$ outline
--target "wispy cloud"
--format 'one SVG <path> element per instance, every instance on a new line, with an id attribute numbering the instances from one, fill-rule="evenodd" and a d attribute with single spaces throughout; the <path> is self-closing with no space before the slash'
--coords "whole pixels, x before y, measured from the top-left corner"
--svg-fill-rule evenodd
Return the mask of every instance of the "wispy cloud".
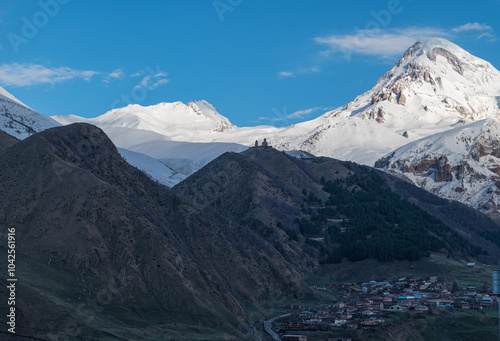
<path id="1" fill-rule="evenodd" d="M 322 51 L 322 55 L 327 56 L 333 53 L 343 53 L 345 57 L 349 57 L 353 54 L 358 54 L 375 56 L 385 58 L 393 57 L 402 53 L 417 40 L 425 40 L 434 37 L 448 37 L 451 35 L 446 31 L 440 28 L 426 27 L 422 28 L 412 27 L 411 28 L 386 30 L 379 29 L 367 30 L 359 30 L 352 34 L 342 35 L 332 35 L 325 37 L 318 37 L 313 39 L 316 43 L 327 46 L 327 50 Z"/>
<path id="2" fill-rule="evenodd" d="M 476 39 L 486 38 L 489 41 L 496 41 L 496 34 L 491 26 L 483 24 L 476 22 L 473 23 L 467 23 L 463 25 L 451 29 L 451 32 L 455 33 L 462 33 L 466 32 L 477 33 Z"/>
<path id="3" fill-rule="evenodd" d="M 319 67 L 314 66 L 314 67 L 305 68 L 301 68 L 293 71 L 289 70 L 285 71 L 282 71 L 278 73 L 278 78 L 286 78 L 295 77 L 296 75 L 303 74 L 308 74 L 318 72 L 320 71 Z"/>
<path id="4" fill-rule="evenodd" d="M 112 72 L 106 75 L 103 79 L 103 81 L 107 83 L 114 79 L 120 79 L 126 76 L 125 72 L 121 69 L 117 69 Z"/>
<path id="5" fill-rule="evenodd" d="M 293 113 L 287 116 L 287 118 L 294 119 L 300 119 L 304 117 L 314 113 L 318 111 L 327 111 L 332 109 L 334 108 L 328 107 L 316 107 L 312 108 L 301 110 L 296 111 Z"/>
<path id="6" fill-rule="evenodd" d="M 141 81 L 136 86 L 136 88 L 141 87 L 151 90 L 155 89 L 160 86 L 167 84 L 170 80 L 166 78 L 168 74 L 165 71 L 161 71 L 155 74 L 149 74 L 143 77 Z"/>
<path id="7" fill-rule="evenodd" d="M 488 25 L 476 22 L 474 23 L 467 23 L 463 25 L 456 27 L 451 30 L 451 32 L 456 33 L 458 33 L 466 31 L 493 31 L 492 27 Z"/>
<path id="8" fill-rule="evenodd" d="M 0 65 L 0 84 L 4 86 L 12 86 L 16 87 L 31 86 L 41 84 L 53 84 L 75 79 L 83 79 L 88 81 L 100 72 L 86 70 L 78 70 L 67 67 L 49 68 L 42 65 L 32 64 L 22 64 L 14 63 L 12 64 L 4 64 Z"/>
<path id="9" fill-rule="evenodd" d="M 293 77 L 294 75 L 294 73 L 290 71 L 282 71 L 278 73 L 278 76 L 281 78 Z"/>
<path id="10" fill-rule="evenodd" d="M 327 56 L 340 53 L 348 60 L 353 54 L 373 56 L 383 58 L 390 58 L 401 54 L 410 46 L 418 40 L 425 40 L 436 37 L 451 39 L 459 33 L 472 32 L 478 33 L 475 39 L 486 38 L 491 40 L 495 40 L 496 36 L 491 26 L 474 22 L 476 23 L 469 23 L 450 29 L 445 29 L 437 27 L 412 27 L 401 29 L 384 29 L 358 30 L 351 34 L 339 35 L 334 34 L 327 36 L 313 38 L 316 43 L 326 46 L 326 50 L 321 51 L 320 55 Z"/>

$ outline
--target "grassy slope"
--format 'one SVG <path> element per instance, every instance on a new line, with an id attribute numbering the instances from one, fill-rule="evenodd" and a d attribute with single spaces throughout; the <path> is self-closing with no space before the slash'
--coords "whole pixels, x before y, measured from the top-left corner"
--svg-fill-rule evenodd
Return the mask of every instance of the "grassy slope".
<path id="1" fill-rule="evenodd" d="M 461 285 L 473 285 L 479 288 L 487 287 L 491 286 L 492 274 L 493 267 L 488 265 L 478 264 L 474 269 L 466 267 L 467 261 L 456 261 L 449 258 L 445 255 L 437 253 L 433 253 L 430 257 L 417 261 L 412 262 L 408 261 L 398 261 L 382 263 L 372 260 L 367 260 L 356 262 L 349 262 L 345 261 L 339 264 L 328 264 L 320 266 L 317 272 L 316 272 L 306 280 L 310 284 L 320 285 L 351 282 L 351 283 L 364 282 L 375 280 L 379 281 L 394 280 L 403 277 L 422 277 L 427 278 L 431 276 L 437 276 L 443 279 L 450 284 L 455 280 Z"/>

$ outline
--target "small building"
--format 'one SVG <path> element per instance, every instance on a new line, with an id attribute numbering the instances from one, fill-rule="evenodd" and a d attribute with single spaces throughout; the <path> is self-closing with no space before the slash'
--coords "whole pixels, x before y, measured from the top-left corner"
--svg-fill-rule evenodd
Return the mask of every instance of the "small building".
<path id="1" fill-rule="evenodd" d="M 469 303 L 465 301 L 458 301 L 460 302 L 455 302 L 454 305 L 455 308 L 466 309 L 470 309 L 471 307 L 470 303 Z"/>
<path id="2" fill-rule="evenodd" d="M 366 320 L 362 321 L 362 325 L 369 326 L 374 326 L 379 325 L 385 323 L 385 319 L 373 317 Z"/>
<path id="3" fill-rule="evenodd" d="M 371 310 L 367 310 L 369 309 L 362 311 L 362 315 L 365 316 L 370 316 L 376 314 Z"/>
<path id="4" fill-rule="evenodd" d="M 302 305 L 285 304 L 284 304 L 281 306 L 286 309 L 302 309 Z"/>
<path id="5" fill-rule="evenodd" d="M 452 302 L 451 300 L 443 299 L 430 299 L 426 302 L 431 305 L 435 307 L 444 307 L 446 308 L 451 307 Z"/>
<path id="6" fill-rule="evenodd" d="M 429 310 L 427 306 L 423 305 L 419 305 L 415 307 L 415 311 L 422 312 L 427 312 Z"/>
<path id="7" fill-rule="evenodd" d="M 404 307 L 399 305 L 396 305 L 392 306 L 387 309 L 383 309 L 382 311 L 387 312 L 400 313 L 405 312 L 409 309 L 406 307 Z"/>
<path id="8" fill-rule="evenodd" d="M 346 324 L 347 322 L 347 320 L 345 319 L 340 319 L 336 318 L 334 321 L 334 326 L 341 326 Z"/>
<path id="9" fill-rule="evenodd" d="M 282 337 L 282 341 L 307 341 L 307 336 L 301 335 L 285 335 Z"/>
<path id="10" fill-rule="evenodd" d="M 481 299 L 481 303 L 482 305 L 486 305 L 488 306 L 493 304 L 493 299 L 491 298 L 492 297 L 486 296 Z"/>
<path id="11" fill-rule="evenodd" d="M 265 147 L 263 148 L 271 147 L 267 141 L 267 140 L 268 139 L 264 138 L 262 143 L 260 147 Z M 259 147 L 259 143 L 257 139 L 254 144 L 254 147 L 257 148 Z"/>
<path id="12" fill-rule="evenodd" d="M 477 263 L 470 262 L 468 264 L 467 262 L 467 267 L 474 268 L 475 268 L 476 264 Z"/>
<path id="13" fill-rule="evenodd" d="M 299 315 L 300 318 L 307 319 L 313 319 L 318 317 L 317 313 L 309 311 L 301 311 Z"/>
<path id="14" fill-rule="evenodd" d="M 447 290 L 445 289 L 440 292 L 441 297 L 449 296 L 450 294 L 451 293 Z"/>

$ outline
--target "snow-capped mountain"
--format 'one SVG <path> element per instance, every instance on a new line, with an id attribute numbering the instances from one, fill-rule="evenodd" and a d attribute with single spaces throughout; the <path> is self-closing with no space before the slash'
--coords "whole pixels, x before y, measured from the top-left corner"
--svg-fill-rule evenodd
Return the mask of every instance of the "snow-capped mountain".
<path id="1" fill-rule="evenodd" d="M 278 137 L 275 145 L 287 150 L 291 149 L 304 150 L 317 155 L 325 155 L 354 161 L 370 165 L 380 157 L 392 150 L 414 140 L 485 118 L 497 118 L 500 113 L 500 72 L 489 63 L 470 54 L 458 46 L 444 39 L 432 39 L 425 42 L 417 42 L 407 50 L 403 57 L 384 75 L 378 81 L 374 87 L 344 106 L 329 112 L 314 120 L 296 125 L 288 130 L 282 137 Z"/>
<path id="2" fill-rule="evenodd" d="M 459 201 L 486 213 L 493 213 L 497 215 L 500 208 L 500 121 L 488 119 L 476 122 L 427 137 L 404 146 L 377 161 L 375 167 L 382 168 L 392 173 L 402 176 L 418 186 L 423 188 L 441 197 Z"/>
<path id="3" fill-rule="evenodd" d="M 231 122 L 225 117 L 219 114 L 215 108 L 207 102 L 203 101 L 196 101 L 185 104 L 181 102 L 167 103 L 160 103 L 156 105 L 145 107 L 135 104 L 128 105 L 127 107 L 114 109 L 96 118 L 87 119 L 73 115 L 65 116 L 53 116 L 54 119 L 63 124 L 68 124 L 78 122 L 85 122 L 93 124 L 103 129 L 120 127 L 141 130 L 151 131 L 167 137 L 172 140 L 179 141 L 206 142 L 208 136 L 212 136 L 218 133 L 234 128 Z"/>
<path id="4" fill-rule="evenodd" d="M 46 116 L 40 114 L 27 106 L 1 87 L 0 88 L 0 130 L 4 131 L 10 135 L 20 139 L 26 138 L 35 133 L 53 127 L 61 125 L 54 120 Z"/>

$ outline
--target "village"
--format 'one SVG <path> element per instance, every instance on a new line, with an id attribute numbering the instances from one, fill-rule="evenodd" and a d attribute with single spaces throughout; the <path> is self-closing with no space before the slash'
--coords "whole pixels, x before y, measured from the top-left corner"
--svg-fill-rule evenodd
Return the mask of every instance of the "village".
<path id="1" fill-rule="evenodd" d="M 311 286 L 315 291 L 319 291 L 324 296 L 331 297 L 332 304 L 306 306 L 289 304 L 282 305 L 282 309 L 290 309 L 290 313 L 275 321 L 274 331 L 282 335 L 282 340 L 307 340 L 307 334 L 315 332 L 330 332 L 334 335 L 340 335 L 344 332 L 353 331 L 382 331 L 387 325 L 389 321 L 396 321 L 399 316 L 406 314 L 415 318 L 424 318 L 433 314 L 438 314 L 444 310 L 451 311 L 470 309 L 481 312 L 498 308 L 498 297 L 491 295 L 491 288 L 477 288 L 473 286 L 459 287 L 457 283 L 446 283 L 437 276 L 432 276 L 427 278 L 410 278 L 404 277 L 392 282 L 385 281 L 381 282 L 373 281 L 355 284 L 353 283 L 335 284 L 323 286 Z M 327 340 L 349 340 L 349 338 L 338 337 Z"/>

